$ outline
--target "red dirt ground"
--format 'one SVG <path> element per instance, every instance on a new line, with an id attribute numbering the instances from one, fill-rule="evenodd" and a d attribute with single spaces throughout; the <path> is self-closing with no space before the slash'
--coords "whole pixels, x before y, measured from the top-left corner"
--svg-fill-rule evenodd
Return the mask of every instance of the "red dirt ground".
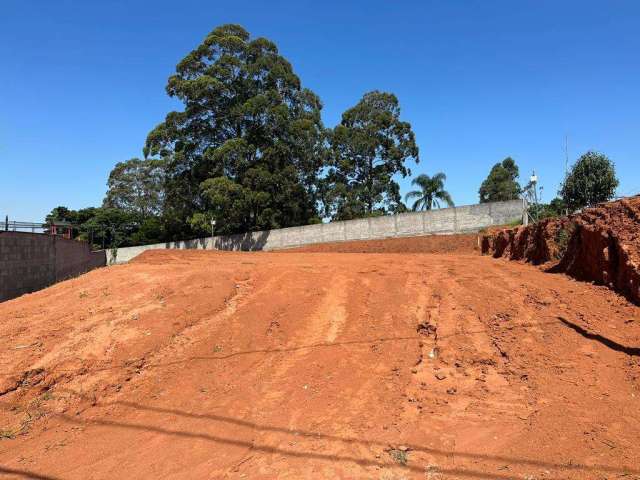
<path id="1" fill-rule="evenodd" d="M 640 479 L 640 309 L 611 291 L 522 264 L 473 254 L 435 254 L 239 253 L 191 251 L 149 251 L 129 264 L 97 270 L 39 292 L 0 304 L 0 424 L 0 474 L 5 478 L 69 479 L 265 479 L 338 478 L 409 479 Z"/>

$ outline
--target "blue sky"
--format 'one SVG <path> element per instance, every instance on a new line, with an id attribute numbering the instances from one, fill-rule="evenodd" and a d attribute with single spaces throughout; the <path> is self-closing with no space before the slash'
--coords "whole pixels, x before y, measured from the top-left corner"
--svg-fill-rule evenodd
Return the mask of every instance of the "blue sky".
<path id="1" fill-rule="evenodd" d="M 240 23 L 254 35 L 273 39 L 305 85 L 318 93 L 324 104 L 323 116 L 326 126 L 336 125 L 343 111 L 356 103 L 365 92 L 375 89 L 390 91 L 399 96 L 403 118 L 412 123 L 421 151 L 421 164 L 412 166 L 414 173 L 446 172 L 448 188 L 457 204 L 476 203 L 478 186 L 493 164 L 510 155 L 519 163 L 523 183 L 535 167 L 544 188 L 544 200 L 553 198 L 564 173 L 564 137 L 568 134 L 570 162 L 589 149 L 601 150 L 615 161 L 621 182 L 619 194 L 626 195 L 640 192 L 640 1 L 501 1 L 310 1 L 230 2 L 182 0 L 128 1 L 2 0 L 0 8 L 0 212 L 18 220 L 38 221 L 57 204 L 77 208 L 101 204 L 108 174 L 116 162 L 140 155 L 146 135 L 171 110 L 180 107 L 164 93 L 166 81 L 178 62 L 216 26 L 223 23 Z M 407 180 L 400 182 L 405 193 L 409 187 Z"/>

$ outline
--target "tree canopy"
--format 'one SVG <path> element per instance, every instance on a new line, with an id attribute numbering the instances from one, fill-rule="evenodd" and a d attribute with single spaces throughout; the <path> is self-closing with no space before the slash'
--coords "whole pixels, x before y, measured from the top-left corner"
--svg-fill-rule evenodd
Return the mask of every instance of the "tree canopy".
<path id="1" fill-rule="evenodd" d="M 175 73 L 169 77 L 166 88 L 168 95 L 180 101 L 184 108 L 169 113 L 147 136 L 143 151 L 144 159 L 134 158 L 117 164 L 110 173 L 107 193 L 102 207 L 73 211 L 60 206 L 49 215 L 74 223 L 80 237 L 102 231 L 99 243 L 124 244 L 188 238 L 209 233 L 212 220 L 216 221 L 216 234 L 229 234 L 322 222 L 321 216 L 334 220 L 393 213 L 406 210 L 395 178 L 412 174 L 406 162 L 418 159 L 418 149 L 410 123 L 400 120 L 400 106 L 395 94 L 376 91 L 365 94 L 358 104 L 343 113 L 341 123 L 332 130 L 325 129 L 321 119 L 322 104 L 318 96 L 303 86 L 291 65 L 279 52 L 275 44 L 264 38 L 254 38 L 240 25 L 226 24 L 216 28 L 192 51 L 177 64 Z"/>
<path id="2" fill-rule="evenodd" d="M 318 96 L 303 85 L 289 61 L 280 54 L 276 45 L 266 38 L 254 38 L 240 25 L 224 24 L 211 31 L 200 44 L 179 62 L 166 84 L 166 93 L 184 105 L 180 111 L 172 111 L 147 135 L 143 150 L 144 159 L 136 158 L 117 163 L 108 177 L 108 188 L 102 207 L 73 210 L 58 205 L 45 219 L 73 223 L 75 236 L 109 247 L 191 238 L 210 233 L 213 220 L 217 234 L 229 234 L 309 224 L 327 220 L 345 220 L 407 211 L 397 180 L 411 175 L 410 162 L 419 162 L 419 151 L 411 124 L 402 120 L 399 100 L 394 94 L 375 90 L 364 94 L 357 104 L 345 111 L 335 129 L 325 129 L 321 117 L 322 104 Z M 580 157 L 562 184 L 560 196 L 547 205 L 541 204 L 530 207 L 538 219 L 612 199 L 618 184 L 613 163 L 605 155 L 590 151 Z M 518 181 L 520 170 L 511 156 L 494 165 L 478 190 L 481 203 L 516 199 L 524 193 Z M 411 181 L 415 188 L 404 197 L 413 210 L 438 208 L 443 204 L 453 206 L 453 199 L 444 188 L 445 174 L 441 172 L 431 177 L 423 173 Z M 538 184 L 532 183 L 523 190 L 531 194 Z"/>
<path id="3" fill-rule="evenodd" d="M 449 193 L 444 188 L 444 183 L 446 180 L 446 175 L 440 172 L 431 177 L 426 174 L 422 174 L 411 180 L 411 185 L 419 187 L 419 190 L 413 190 L 407 193 L 405 199 L 407 201 L 415 199 L 411 208 L 413 211 L 420 210 L 431 210 L 434 206 L 440 209 L 440 200 L 450 207 L 455 205 Z"/>
<path id="4" fill-rule="evenodd" d="M 72 224 L 72 232 L 74 238 L 92 243 L 95 248 L 105 248 L 143 244 L 156 243 L 165 239 L 164 227 L 159 217 L 151 217 L 141 218 L 138 214 L 120 208 L 102 207 L 90 207 L 78 210 L 73 210 L 63 206 L 57 206 L 46 216 L 45 223 L 49 224 L 53 222 L 64 222 Z"/>
<path id="5" fill-rule="evenodd" d="M 103 207 L 121 209 L 138 216 L 142 219 L 161 215 L 162 209 L 164 186 L 164 164 L 163 160 L 151 159 L 143 160 L 134 158 L 127 161 L 117 163 L 110 173 L 107 184 L 109 189 L 103 202 Z"/>
<path id="6" fill-rule="evenodd" d="M 521 187 L 517 180 L 519 176 L 519 169 L 516 163 L 511 157 L 507 157 L 501 162 L 495 164 L 492 168 L 488 176 L 482 183 L 479 190 L 480 203 L 511 200 L 519 198 L 521 191 Z"/>
<path id="7" fill-rule="evenodd" d="M 342 220 L 398 211 L 403 208 L 398 184 L 393 178 L 396 173 L 404 177 L 412 173 L 405 163 L 409 160 L 419 161 L 419 152 L 410 123 L 400 120 L 400 107 L 397 97 L 390 93 L 374 91 L 365 94 L 357 105 L 343 113 L 341 123 L 332 131 L 330 140 L 331 151 L 324 192 L 325 214 L 333 219 Z"/>
<path id="8" fill-rule="evenodd" d="M 572 211 L 612 199 L 619 184 L 613 163 L 605 154 L 589 151 L 580 157 L 567 175 L 560 189 L 560 194 L 568 208 Z"/>
<path id="9" fill-rule="evenodd" d="M 215 217 L 223 226 L 227 218 L 234 217 L 233 231 L 244 231 L 275 228 L 305 224 L 317 218 L 317 179 L 324 162 L 325 132 L 320 115 L 322 105 L 317 95 L 302 86 L 290 63 L 279 54 L 275 44 L 264 38 L 251 39 L 249 33 L 238 25 L 222 25 L 211 32 L 199 46 L 178 63 L 175 74 L 169 78 L 167 88 L 168 95 L 183 102 L 185 110 L 171 113 L 148 136 L 145 147 L 145 155 L 166 159 L 165 221 L 172 235 L 182 235 L 199 226 L 202 215 Z M 226 192 L 234 196 L 220 201 Z"/>
<path id="10" fill-rule="evenodd" d="M 78 212 L 70 209 L 64 206 L 57 206 L 46 216 L 45 221 L 46 224 L 51 224 L 55 222 L 62 222 L 75 224 L 78 223 Z"/>

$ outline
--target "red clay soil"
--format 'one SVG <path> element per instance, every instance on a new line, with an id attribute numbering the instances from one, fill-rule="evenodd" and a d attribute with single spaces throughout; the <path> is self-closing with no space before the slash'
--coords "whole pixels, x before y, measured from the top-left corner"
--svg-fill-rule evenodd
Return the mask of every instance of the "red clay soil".
<path id="1" fill-rule="evenodd" d="M 334 253 L 471 253 L 479 251 L 478 238 L 477 234 L 458 234 L 456 235 L 433 235 L 425 236 L 392 238 L 380 240 L 371 240 L 336 242 L 318 244 L 284 250 L 281 252 Z"/>
<path id="2" fill-rule="evenodd" d="M 554 262 L 553 271 L 566 273 L 578 279 L 605 285 L 620 292 L 636 303 L 640 303 L 640 196 L 599 205 L 574 216 L 545 220 L 530 226 L 491 232 L 481 238 L 482 252 L 498 257 L 504 257 L 514 260 L 523 260 L 536 264 Z"/>
<path id="3" fill-rule="evenodd" d="M 640 309 L 610 290 L 512 262 L 478 255 L 263 253 L 184 251 L 148 251 L 130 264 L 104 268 L 29 295 L 0 304 L 0 429 L 0 477 L 19 479 L 301 479 L 305 478 L 440 479 L 640 479 Z"/>

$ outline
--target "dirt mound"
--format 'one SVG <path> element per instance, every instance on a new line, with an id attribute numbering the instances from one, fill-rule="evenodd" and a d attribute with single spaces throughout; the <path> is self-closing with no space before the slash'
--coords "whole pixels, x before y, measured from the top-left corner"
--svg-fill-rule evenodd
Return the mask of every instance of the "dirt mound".
<path id="1" fill-rule="evenodd" d="M 640 197 L 633 197 L 600 205 L 567 218 L 548 219 L 533 225 L 494 232 L 484 235 L 481 240 L 482 252 L 497 257 L 504 257 L 515 260 L 523 260 L 537 264 L 553 262 L 552 271 L 566 273 L 580 280 L 592 281 L 609 287 L 622 293 L 636 303 L 640 303 Z"/>
<path id="2" fill-rule="evenodd" d="M 132 263 L 104 268 L 0 305 L 0 478 L 65 480 L 114 478 L 229 479 L 371 478 L 376 480 L 425 479 L 573 479 L 634 478 L 640 475 L 640 309 L 608 289 L 578 282 L 564 275 L 550 275 L 517 262 L 500 262 L 475 254 L 436 255 L 422 254 L 246 253 L 185 250 L 147 251 Z"/>
<path id="3" fill-rule="evenodd" d="M 480 241 L 482 254 L 491 254 L 495 257 L 506 257 L 513 260 L 525 260 L 537 265 L 556 260 L 561 256 L 562 232 L 566 231 L 569 220 L 565 218 L 558 219 L 547 219 L 525 227 L 494 229 L 482 235 Z"/>
<path id="4" fill-rule="evenodd" d="M 319 244 L 284 250 L 281 252 L 333 253 L 472 253 L 478 251 L 478 237 L 474 234 L 458 234 L 456 235 L 435 235 L 411 237 L 392 238 L 380 240 L 371 240 L 336 242 Z"/>

